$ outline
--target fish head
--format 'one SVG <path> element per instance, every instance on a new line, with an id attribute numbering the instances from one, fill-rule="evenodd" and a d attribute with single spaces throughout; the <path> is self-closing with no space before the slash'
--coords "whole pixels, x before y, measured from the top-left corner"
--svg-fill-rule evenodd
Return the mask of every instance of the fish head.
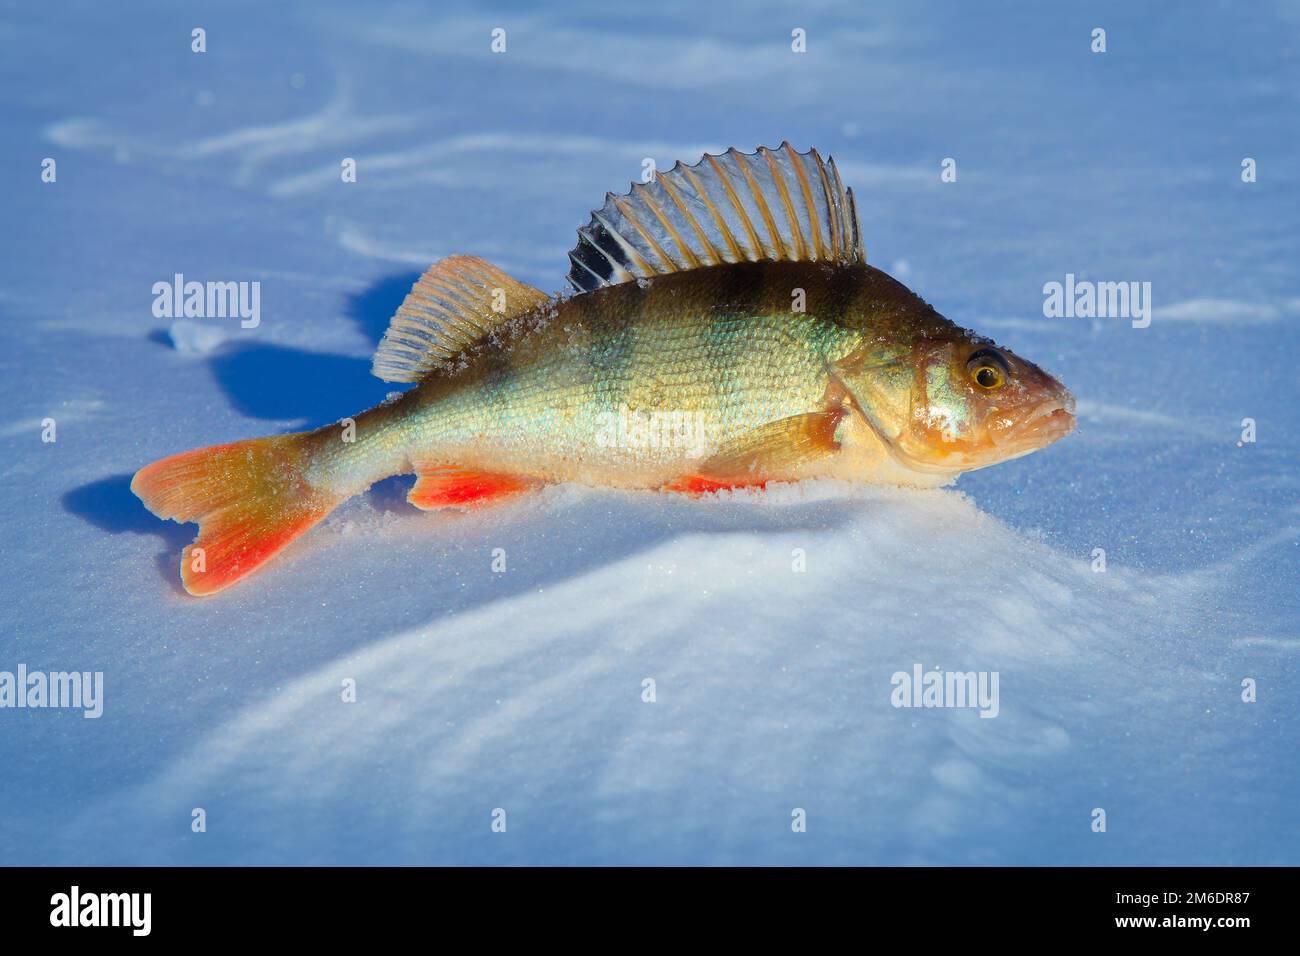
<path id="1" fill-rule="evenodd" d="M 847 380 L 848 389 L 875 432 L 888 446 L 895 459 L 913 471 L 934 474 L 957 474 L 1019 457 L 1059 440 L 1075 428 L 1075 400 L 1067 388 L 1045 370 L 984 338 L 954 327 L 953 334 L 926 338 L 883 362 L 865 364 Z"/>

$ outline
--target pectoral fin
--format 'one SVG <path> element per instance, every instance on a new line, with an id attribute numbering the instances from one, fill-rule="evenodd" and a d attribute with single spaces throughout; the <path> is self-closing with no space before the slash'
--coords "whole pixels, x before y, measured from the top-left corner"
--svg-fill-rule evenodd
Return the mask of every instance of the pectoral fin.
<path id="1" fill-rule="evenodd" d="M 768 481 L 798 478 L 803 467 L 839 450 L 834 433 L 845 412 L 841 407 L 779 419 L 756 428 L 725 446 L 703 463 L 696 472 L 681 476 L 664 486 L 664 490 L 696 494 L 728 488 L 752 486 L 763 487 Z"/>

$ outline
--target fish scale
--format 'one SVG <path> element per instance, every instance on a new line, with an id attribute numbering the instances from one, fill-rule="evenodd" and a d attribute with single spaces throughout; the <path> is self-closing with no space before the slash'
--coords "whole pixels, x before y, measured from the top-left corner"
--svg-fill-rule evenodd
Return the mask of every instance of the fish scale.
<path id="1" fill-rule="evenodd" d="M 674 285 L 664 295 L 638 288 L 634 295 L 617 286 L 561 304 L 549 328 L 528 333 L 508 366 L 494 367 L 482 356 L 447 381 L 428 384 L 432 395 L 406 400 L 419 409 L 413 422 L 407 407 L 383 410 L 381 417 L 408 431 L 407 447 L 427 450 L 427 460 L 495 468 L 545 480 L 573 480 L 579 472 L 574 457 L 593 448 L 595 431 L 622 410 L 653 414 L 698 413 L 715 447 L 744 434 L 756 423 L 816 410 L 827 388 L 828 364 L 851 351 L 862 335 L 834 315 L 775 312 L 767 298 L 789 301 L 788 288 L 819 278 L 818 270 L 754 266 L 750 292 L 723 313 L 710 304 L 718 279 L 703 270 L 657 281 Z M 664 470 L 660 482 L 683 460 L 683 449 L 608 448 L 601 464 Z M 578 327 L 586 348 L 562 347 Z"/>

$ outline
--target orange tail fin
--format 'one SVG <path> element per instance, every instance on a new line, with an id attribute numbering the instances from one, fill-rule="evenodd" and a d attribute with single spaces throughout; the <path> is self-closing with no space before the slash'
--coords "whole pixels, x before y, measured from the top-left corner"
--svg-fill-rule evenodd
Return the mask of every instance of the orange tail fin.
<path id="1" fill-rule="evenodd" d="M 303 473 L 311 455 L 305 432 L 242 441 L 194 450 L 157 461 L 136 472 L 130 488 L 159 517 L 200 524 L 199 537 L 182 553 L 181 574 L 186 591 L 194 595 L 208 595 L 224 589 L 258 568 L 284 547 L 319 522 L 345 497 L 311 486 Z"/>

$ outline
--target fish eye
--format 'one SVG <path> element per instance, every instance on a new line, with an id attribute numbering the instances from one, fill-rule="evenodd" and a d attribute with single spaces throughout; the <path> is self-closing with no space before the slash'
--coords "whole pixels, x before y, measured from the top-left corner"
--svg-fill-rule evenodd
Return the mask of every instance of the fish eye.
<path id="1" fill-rule="evenodd" d="M 1001 387 L 1005 382 L 1008 372 L 1007 362 L 996 349 L 984 348 L 975 352 L 968 361 L 967 365 L 971 378 L 977 385 L 986 390 L 991 390 Z"/>

